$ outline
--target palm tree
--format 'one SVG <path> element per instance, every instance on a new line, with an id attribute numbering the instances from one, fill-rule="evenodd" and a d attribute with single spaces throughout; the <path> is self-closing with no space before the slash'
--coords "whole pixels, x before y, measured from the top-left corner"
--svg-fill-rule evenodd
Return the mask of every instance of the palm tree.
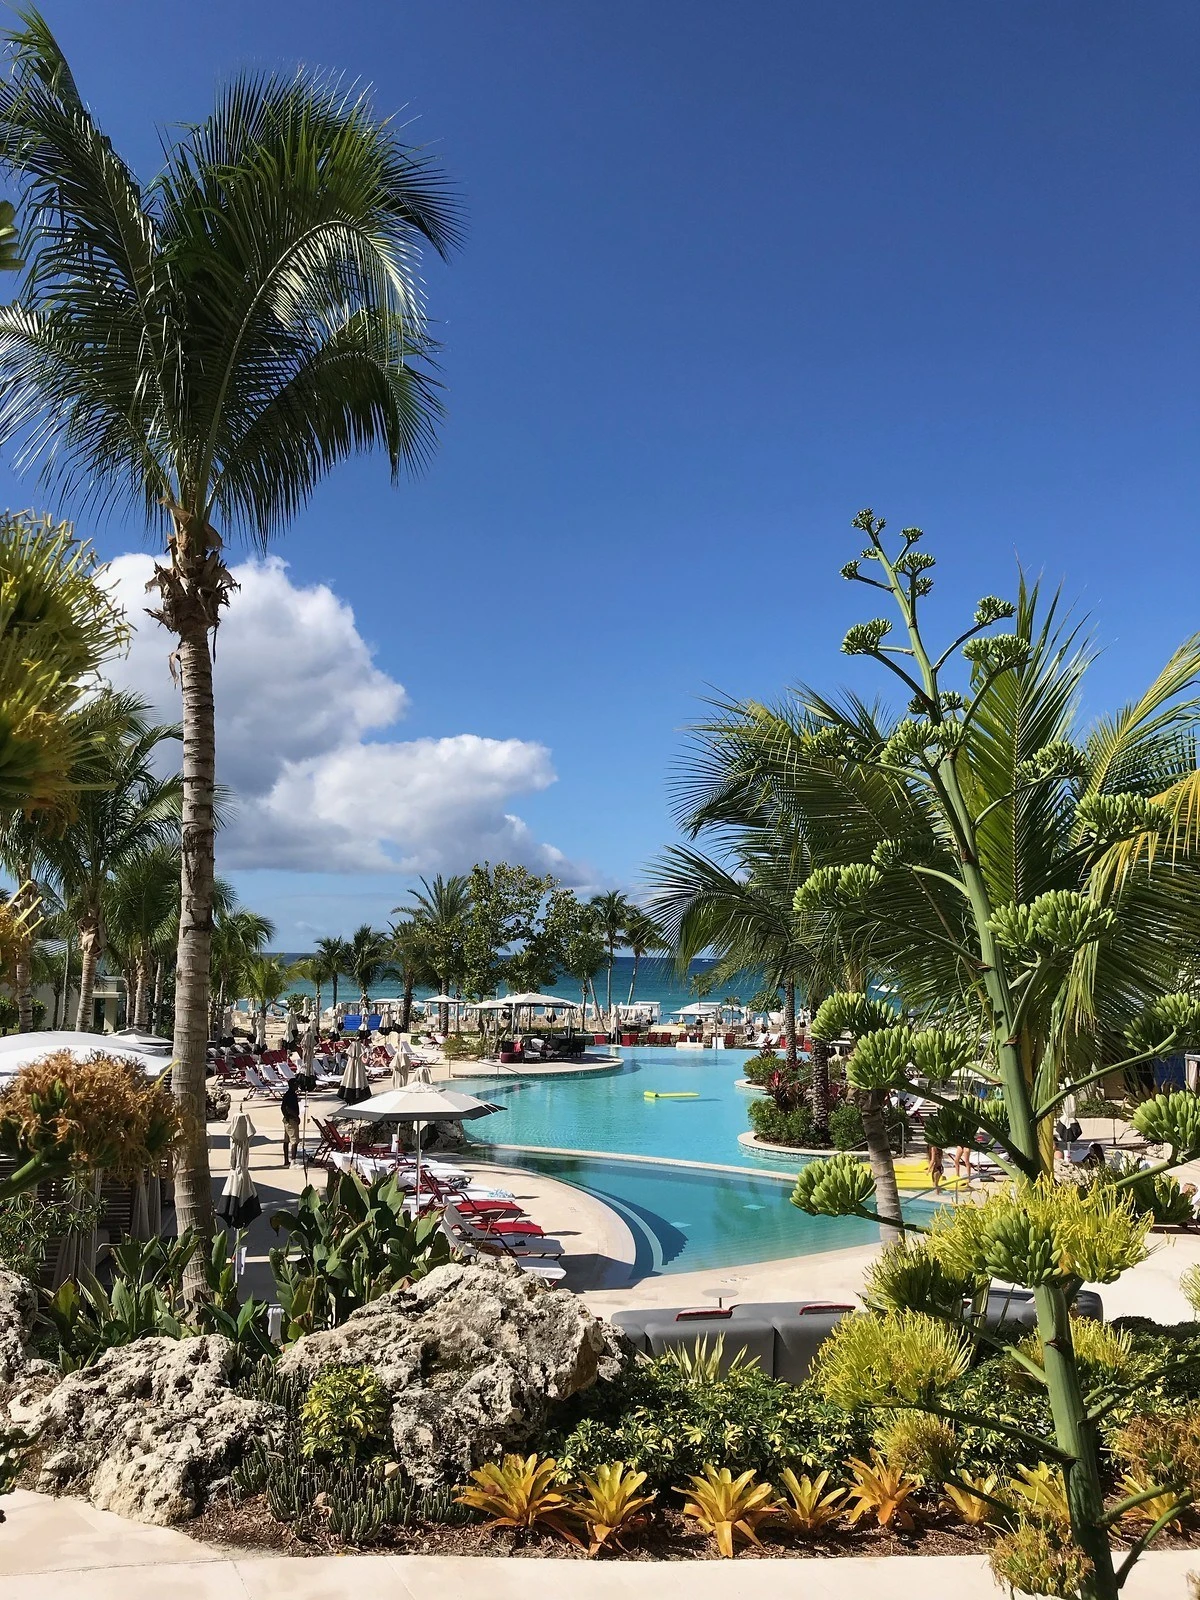
<path id="1" fill-rule="evenodd" d="M 349 972 L 350 946 L 347 940 L 334 936 L 327 936 L 317 941 L 313 958 L 314 970 L 320 973 L 320 982 L 330 981 L 332 986 L 332 1006 L 337 1012 L 339 979 L 341 975 Z M 318 1019 L 320 1014 L 318 1006 Z"/>
<path id="2" fill-rule="evenodd" d="M 266 1042 L 266 1020 L 268 1007 L 277 1002 L 295 980 L 294 969 L 279 957 L 263 954 L 252 954 L 245 961 L 242 969 L 241 982 L 246 994 L 256 1005 L 255 1037 L 258 1047 L 264 1047 Z"/>
<path id="3" fill-rule="evenodd" d="M 149 1026 L 151 990 L 157 968 L 167 950 L 172 947 L 177 931 L 179 899 L 179 851 L 176 843 L 160 845 L 121 862 L 107 888 L 104 900 L 104 919 L 109 943 L 126 974 L 130 1023 L 143 1030 Z"/>
<path id="4" fill-rule="evenodd" d="M 417 273 L 422 244 L 446 254 L 456 239 L 455 210 L 429 158 L 402 143 L 393 122 L 377 118 L 365 96 L 308 73 L 237 78 L 222 92 L 211 116 L 182 130 L 154 183 L 142 187 L 88 111 L 60 48 L 40 14 L 29 9 L 9 38 L 12 71 L 0 88 L 0 159 L 19 183 L 35 244 L 21 302 L 0 312 L 0 438 L 21 440 L 62 492 L 139 505 L 151 525 L 169 524 L 168 557 L 156 572 L 159 620 L 174 633 L 183 704 L 183 851 L 173 1081 L 189 1129 L 176 1162 L 178 1226 L 212 1229 L 212 1202 L 203 1112 L 209 997 L 216 767 L 211 646 L 214 628 L 235 587 L 223 555 L 225 536 L 241 531 L 261 545 L 283 529 L 334 465 L 356 452 L 382 448 L 393 474 L 422 464 L 433 450 L 438 412 Z M 188 1273 L 189 1293 L 201 1279 L 196 1265 Z"/>
<path id="5" fill-rule="evenodd" d="M 178 730 L 146 721 L 147 706 L 133 697 L 106 695 L 100 697 L 109 731 L 84 768 L 88 786 L 82 788 L 64 825 L 44 833 L 38 844 L 37 864 L 52 878 L 76 913 L 81 969 L 76 1028 L 83 1032 L 91 1029 L 95 978 L 106 941 L 105 912 L 112 876 L 142 855 L 178 838 L 181 786 L 178 777 L 158 778 L 153 766 L 161 744 L 178 736 Z"/>
<path id="6" fill-rule="evenodd" d="M 369 991 L 382 977 L 394 975 L 395 968 L 391 965 L 392 943 L 389 934 L 364 923 L 354 932 L 349 943 L 350 952 L 347 967 L 348 972 L 359 985 L 361 1014 L 364 1021 L 369 1013 L 370 1000 Z"/>
<path id="7" fill-rule="evenodd" d="M 664 948 L 662 935 L 651 917 L 638 905 L 630 905 L 626 914 L 623 932 L 623 941 L 633 957 L 633 967 L 627 1001 L 628 1006 L 633 1004 L 641 959 L 648 954 L 660 951 Z"/>
<path id="8" fill-rule="evenodd" d="M 263 915 L 237 905 L 231 890 L 219 898 L 211 948 L 212 974 L 212 989 L 216 997 L 216 1014 L 212 1031 L 219 1032 L 228 997 L 235 997 L 244 986 L 245 976 L 249 963 L 263 952 L 275 933 L 274 924 Z M 217 879 L 218 891 L 224 886 Z"/>
<path id="9" fill-rule="evenodd" d="M 433 965 L 428 931 L 417 917 L 411 917 L 392 924 L 390 956 L 398 971 L 402 982 L 402 1005 L 400 1032 L 409 1032 L 413 999 L 415 987 L 438 983 L 438 975 Z"/>
<path id="10" fill-rule="evenodd" d="M 589 903 L 595 910 L 608 953 L 606 977 L 606 1016 L 611 1026 L 612 1020 L 612 976 L 616 948 L 624 936 L 627 921 L 632 907 L 626 896 L 619 891 L 610 891 L 593 897 Z"/>
<path id="11" fill-rule="evenodd" d="M 457 993 L 460 980 L 462 945 L 466 918 L 471 908 L 470 878 L 465 875 L 452 875 L 446 879 L 438 873 L 432 883 L 421 877 L 421 889 L 410 892 L 411 907 L 394 907 L 393 915 L 410 916 L 422 926 L 427 943 L 430 962 L 434 970 L 438 987 L 444 993 Z M 444 1035 L 448 1032 L 449 1008 L 443 1003 L 439 1008 L 439 1032 Z"/>

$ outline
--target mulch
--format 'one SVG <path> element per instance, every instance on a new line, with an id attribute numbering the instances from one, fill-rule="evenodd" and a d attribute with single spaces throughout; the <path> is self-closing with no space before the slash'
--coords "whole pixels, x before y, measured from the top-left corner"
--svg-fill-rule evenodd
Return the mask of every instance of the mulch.
<path id="1" fill-rule="evenodd" d="M 809 1557 L 933 1555 L 984 1553 L 989 1542 L 989 1531 L 964 1527 L 938 1514 L 921 1520 L 913 1534 L 866 1527 L 831 1532 L 821 1537 L 802 1538 L 776 1528 L 762 1528 L 763 1546 L 738 1545 L 738 1559 Z M 199 1517 L 179 1529 L 211 1546 L 302 1557 L 344 1552 L 350 1547 L 324 1533 L 317 1516 L 304 1537 L 274 1520 L 261 1494 L 236 1505 L 226 1501 L 215 1502 Z M 553 1535 L 535 1531 L 515 1536 L 511 1531 L 488 1532 L 479 1524 L 457 1525 L 430 1524 L 386 1530 L 371 1551 L 444 1556 L 585 1559 L 584 1551 Z M 629 1541 L 628 1549 L 604 1555 L 602 1559 L 677 1561 L 718 1559 L 714 1543 L 674 1510 L 665 1510 Z"/>

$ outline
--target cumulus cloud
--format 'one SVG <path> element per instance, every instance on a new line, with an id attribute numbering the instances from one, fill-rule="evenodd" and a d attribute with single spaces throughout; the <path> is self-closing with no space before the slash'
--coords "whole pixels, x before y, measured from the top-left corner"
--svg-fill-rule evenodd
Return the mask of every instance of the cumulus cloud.
<path id="1" fill-rule="evenodd" d="M 406 740 L 385 737 L 408 707 L 405 688 L 378 667 L 349 606 L 325 585 L 298 586 L 278 557 L 246 562 L 232 569 L 240 587 L 218 630 L 215 672 L 219 780 L 235 793 L 235 816 L 218 841 L 222 868 L 270 868 L 301 871 L 434 873 L 461 870 L 480 858 L 513 860 L 577 883 L 582 874 L 556 847 L 539 841 L 511 807 L 516 796 L 543 791 L 556 780 L 549 750 L 539 743 L 469 734 Z M 136 629 L 129 654 L 111 673 L 114 684 L 140 693 L 164 720 L 178 719 L 181 705 L 169 671 L 170 636 L 147 616 L 145 586 L 154 566 L 150 556 L 129 554 L 110 564 L 114 589 Z"/>

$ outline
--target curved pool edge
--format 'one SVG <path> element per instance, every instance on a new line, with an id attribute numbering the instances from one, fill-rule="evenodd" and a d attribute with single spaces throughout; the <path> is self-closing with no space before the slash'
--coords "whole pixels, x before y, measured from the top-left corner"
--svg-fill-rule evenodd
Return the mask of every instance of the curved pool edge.
<path id="1" fill-rule="evenodd" d="M 721 1163 L 699 1162 L 676 1158 L 578 1148 L 519 1145 L 474 1141 L 467 1146 L 473 1151 L 492 1150 L 513 1154 L 522 1153 L 540 1156 L 603 1160 L 703 1171 L 721 1172 L 741 1176 L 758 1177 L 780 1182 L 793 1181 L 795 1175 L 772 1172 L 757 1168 Z"/>

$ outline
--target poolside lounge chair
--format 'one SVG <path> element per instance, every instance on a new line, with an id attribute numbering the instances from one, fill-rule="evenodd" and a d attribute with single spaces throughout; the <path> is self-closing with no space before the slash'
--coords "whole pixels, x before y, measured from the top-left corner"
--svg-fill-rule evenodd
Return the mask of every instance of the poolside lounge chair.
<path id="1" fill-rule="evenodd" d="M 513 1236 L 489 1232 L 460 1212 L 454 1204 L 446 1203 L 444 1214 L 444 1225 L 459 1244 L 464 1244 L 484 1253 L 539 1256 L 558 1258 L 565 1254 L 561 1242 L 547 1236 L 532 1237 L 525 1235 Z"/>

